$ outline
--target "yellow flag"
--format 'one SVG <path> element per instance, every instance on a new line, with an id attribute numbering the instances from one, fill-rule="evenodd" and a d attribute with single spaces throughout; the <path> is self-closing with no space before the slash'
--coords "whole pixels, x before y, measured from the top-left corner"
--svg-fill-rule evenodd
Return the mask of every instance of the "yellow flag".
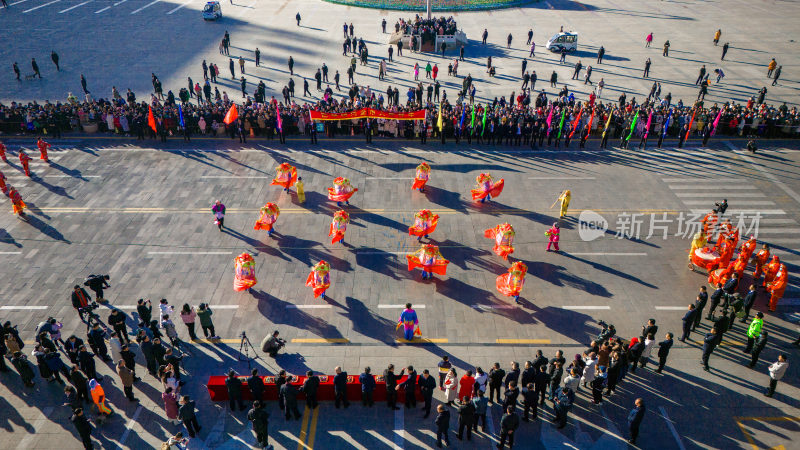
<path id="1" fill-rule="evenodd" d="M 437 123 L 438 129 L 439 127 L 440 133 L 442 130 L 443 119 L 442 116 L 442 102 L 440 102 L 439 107 Z"/>
<path id="2" fill-rule="evenodd" d="M 612 112 L 609 113 L 609 116 L 604 128 L 604 130 L 602 134 L 603 139 L 604 138 L 608 129 L 610 125 L 610 122 L 613 116 L 613 109 Z"/>

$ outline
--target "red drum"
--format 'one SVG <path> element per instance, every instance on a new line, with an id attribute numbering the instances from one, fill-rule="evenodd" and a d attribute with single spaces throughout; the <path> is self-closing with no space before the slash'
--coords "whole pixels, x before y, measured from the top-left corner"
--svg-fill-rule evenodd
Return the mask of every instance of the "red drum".
<path id="1" fill-rule="evenodd" d="M 720 255 L 717 251 L 713 251 L 708 247 L 703 247 L 705 248 L 696 249 L 692 257 L 692 261 L 695 266 L 701 267 L 708 270 L 709 268 L 719 264 L 720 259 Z"/>

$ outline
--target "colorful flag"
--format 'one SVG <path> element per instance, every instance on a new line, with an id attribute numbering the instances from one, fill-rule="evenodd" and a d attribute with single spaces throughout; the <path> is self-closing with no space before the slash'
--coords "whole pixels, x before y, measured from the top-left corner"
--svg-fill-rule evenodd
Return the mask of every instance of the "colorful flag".
<path id="1" fill-rule="evenodd" d="M 547 130 L 547 135 L 549 138 L 551 127 L 552 121 L 552 117 L 554 108 L 555 107 L 551 106 L 546 120 Z"/>
<path id="2" fill-rule="evenodd" d="M 713 128 L 711 132 L 711 136 L 714 136 L 719 123 L 721 118 L 721 115 L 723 111 L 723 109 L 719 109 L 721 110 L 718 113 L 718 114 L 713 123 Z"/>
<path id="3" fill-rule="evenodd" d="M 569 136 L 569 140 L 570 138 L 571 140 L 574 135 L 578 125 L 583 113 L 584 109 L 583 105 L 582 105 L 579 113 L 572 125 L 572 129 Z"/>
<path id="4" fill-rule="evenodd" d="M 462 104 L 462 113 L 459 125 L 460 130 L 464 131 L 463 130 L 464 122 L 466 111 L 466 106 L 463 106 Z"/>
<path id="5" fill-rule="evenodd" d="M 181 105 L 178 105 L 179 109 L 179 123 L 182 128 L 185 128 L 185 123 Z"/>
<path id="6" fill-rule="evenodd" d="M 277 109 L 277 127 L 280 133 L 281 131 L 282 133 L 282 122 L 280 106 L 278 106 Z"/>
<path id="7" fill-rule="evenodd" d="M 155 132 L 157 132 L 157 128 L 156 121 L 153 114 L 152 107 L 149 107 L 148 118 L 148 122 L 147 122 L 150 128 Z"/>
<path id="8" fill-rule="evenodd" d="M 648 134 L 649 136 L 649 131 L 652 121 L 653 116 L 653 112 L 651 111 L 648 117 L 648 118 L 644 133 L 644 139 L 647 139 Z"/>
<path id="9" fill-rule="evenodd" d="M 687 141 L 691 132 L 692 126 L 695 117 L 696 111 L 696 107 L 693 111 L 693 114 L 690 120 L 689 125 L 687 129 L 687 132 L 684 139 Z"/>
<path id="10" fill-rule="evenodd" d="M 474 131 L 475 122 L 476 114 L 476 107 L 472 106 L 471 109 L 471 119 L 470 126 L 473 131 Z"/>
<path id="11" fill-rule="evenodd" d="M 665 137 L 666 137 L 667 131 L 671 120 L 672 110 L 673 109 L 670 109 L 663 129 L 662 138 Z"/>
<path id="12" fill-rule="evenodd" d="M 565 116 L 566 108 L 563 108 L 562 111 L 557 138 L 555 139 L 560 139 L 561 137 L 563 126 L 565 120 Z"/>
<path id="13" fill-rule="evenodd" d="M 610 126 L 610 123 L 613 116 L 613 109 L 609 114 L 608 118 L 603 130 L 602 137 L 605 138 L 605 136 Z"/>
<path id="14" fill-rule="evenodd" d="M 440 102 L 439 105 L 438 115 L 437 122 L 437 126 L 441 134 L 443 131 L 443 126 L 442 107 L 442 103 L 444 102 Z"/>
<path id="15" fill-rule="evenodd" d="M 637 124 L 640 110 L 637 110 L 630 127 L 630 132 L 626 140 L 630 140 L 634 132 L 636 124 Z"/>
<path id="16" fill-rule="evenodd" d="M 223 120 L 225 124 L 229 125 L 238 119 L 238 113 L 237 109 L 236 104 L 232 104 L 232 105 L 229 110 L 226 114 Z"/>
<path id="17" fill-rule="evenodd" d="M 486 105 L 484 105 L 483 111 L 482 126 L 481 135 L 482 137 L 485 129 L 487 116 L 487 109 Z"/>
<path id="18" fill-rule="evenodd" d="M 587 129 L 587 133 L 590 133 L 591 131 L 591 126 L 593 122 L 593 119 L 595 115 L 595 112 L 596 108 L 593 108 L 592 111 L 589 122 L 588 123 L 586 129 Z"/>

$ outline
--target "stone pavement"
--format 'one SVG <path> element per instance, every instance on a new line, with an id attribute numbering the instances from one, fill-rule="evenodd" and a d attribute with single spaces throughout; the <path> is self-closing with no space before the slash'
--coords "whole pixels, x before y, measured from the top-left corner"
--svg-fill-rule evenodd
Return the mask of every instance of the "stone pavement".
<path id="1" fill-rule="evenodd" d="M 356 36 L 365 40 L 371 56 L 367 67 L 358 65 L 355 82 L 385 93 L 387 85 L 397 86 L 404 93 L 413 82 L 413 64 L 439 64 L 441 85 L 453 101 L 463 79 L 447 76 L 447 66 L 457 55 L 454 48 L 445 57 L 407 52 L 388 65 L 387 82 L 378 81 L 378 63 L 387 56 L 388 34 L 381 34 L 380 23 L 385 17 L 390 31 L 399 17 L 412 18 L 412 13 L 348 7 L 315 0 L 284 0 L 273 2 L 250 0 L 222 1 L 223 19 L 208 23 L 201 19 L 202 0 L 9 0 L 10 8 L 1 10 L 4 29 L 14 37 L 13 44 L 0 48 L 0 101 L 65 101 L 68 91 L 81 96 L 80 75 L 85 74 L 93 98 L 110 97 L 113 85 L 122 93 L 129 87 L 145 102 L 151 90 L 150 73 L 158 74 L 166 90 L 177 93 L 190 76 L 195 82 L 202 81 L 201 62 L 216 63 L 221 69 L 220 90 L 240 99 L 238 63 L 236 80 L 228 79 L 228 58 L 219 54 L 218 45 L 226 29 L 231 35 L 231 58 L 244 57 L 250 94 L 262 79 L 269 95 L 278 96 L 290 78 L 286 62 L 293 55 L 298 94 L 302 92 L 302 77 L 310 80 L 313 97 L 298 97 L 298 101 L 316 101 L 321 93 L 315 91 L 313 75 L 324 61 L 330 69 L 330 81 L 337 69 L 345 85 L 351 56 L 342 56 L 342 23 L 353 23 Z M 703 63 L 712 74 L 708 102 L 745 102 L 763 86 L 768 87 L 768 103 L 800 104 L 796 70 L 797 49 L 793 37 L 800 8 L 796 2 L 731 0 L 723 2 L 705 2 L 601 0 L 586 2 L 571 0 L 547 0 L 505 10 L 452 14 L 470 39 L 459 73 L 461 77 L 472 74 L 480 103 L 521 91 L 521 59 L 528 57 L 527 32 L 533 27 L 537 53 L 527 67 L 538 74 L 537 88 L 556 93 L 548 84 L 552 71 L 557 71 L 560 89 L 564 83 L 581 99 L 595 87 L 571 79 L 575 62 L 594 66 L 592 81 L 606 81 L 602 99 L 615 102 L 622 91 L 642 102 L 654 82 L 662 83 L 662 95 L 672 92 L 674 102 L 691 103 L 698 95 L 694 82 Z M 546 41 L 562 27 L 579 33 L 579 49 L 562 64 L 544 48 Z M 15 81 L 10 65 L 16 60 L 23 74 L 32 74 L 30 58 L 36 58 L 44 79 Z M 773 56 L 784 67 L 781 81 L 774 88 L 766 77 L 766 66 Z M 60 54 L 62 71 L 56 72 L 49 56 L 52 49 Z M 498 74 L 491 79 L 486 73 L 486 59 L 491 55 Z M 650 79 L 641 78 L 646 58 L 653 60 Z M 603 64 L 596 64 L 596 52 L 601 45 L 607 50 Z M 722 67 L 727 77 L 717 84 L 712 69 Z M 662 57 L 662 44 L 668 39 L 671 44 L 669 58 Z M 720 61 L 721 45 L 731 43 L 725 62 Z M 261 50 L 262 67 L 254 67 L 254 50 Z M 488 45 L 480 45 L 480 35 L 485 27 L 489 32 Z M 655 33 L 652 48 L 644 48 L 645 35 Z M 719 47 L 711 39 L 718 28 L 723 31 Z M 512 48 L 505 48 L 508 33 L 513 34 Z M 302 16 L 301 27 L 293 19 L 299 11 Z M 30 24 L 36 23 L 36 38 Z"/>
<path id="2" fill-rule="evenodd" d="M 743 326 L 738 323 L 711 361 L 711 374 L 701 371 L 697 341 L 675 346 L 664 376 L 645 369 L 623 381 L 617 394 L 598 409 L 581 393 L 568 429 L 554 431 L 549 407 L 542 423 L 524 424 L 517 440 L 527 448 L 622 448 L 627 437 L 626 415 L 636 397 L 643 397 L 649 407 L 639 444 L 643 448 L 768 448 L 786 445 L 798 436 L 797 351 L 787 344 L 797 337 L 799 210 L 798 154 L 794 144 L 766 143 L 757 155 L 742 154 L 739 141 L 713 140 L 710 148 L 646 150 L 527 151 L 522 147 L 419 146 L 416 142 L 376 140 L 370 147 L 357 140 L 322 141 L 316 148 L 297 138 L 284 147 L 258 140 L 243 146 L 226 140 L 193 140 L 190 144 L 77 137 L 53 143 L 50 167 L 35 159 L 32 180 L 21 175 L 15 154 L 20 147 L 33 148 L 33 140 L 9 139 L 10 159 L 1 168 L 31 208 L 27 222 L 8 214 L 0 216 L 2 269 L 0 320 L 17 324 L 24 339 L 31 341 L 36 324 L 50 315 L 64 320 L 64 335 L 84 333 L 69 301 L 70 287 L 90 273 L 110 273 L 109 305 L 130 314 L 138 297 L 166 298 L 174 305 L 210 303 L 220 344 L 196 343 L 186 359 L 186 392 L 198 401 L 203 429 L 192 448 L 243 448 L 255 441 L 243 413 L 227 414 L 225 404 L 211 405 L 203 384 L 209 375 L 233 369 L 246 374 L 247 363 L 240 360 L 240 332 L 245 331 L 255 345 L 275 328 L 289 341 L 284 355 L 254 361 L 263 373 L 317 371 L 331 374 L 337 364 L 353 375 L 369 365 L 378 374 L 390 363 L 433 369 L 442 354 L 449 354 L 458 371 L 532 359 L 538 347 L 549 357 L 560 348 L 568 358 L 582 351 L 599 330 L 598 319 L 615 324 L 621 337 L 637 336 L 646 319 L 655 317 L 662 333 L 680 331 L 680 316 L 706 277 L 686 270 L 686 220 L 727 196 L 734 224 L 744 212 L 744 226 L 752 225 L 751 211 L 761 211 L 758 239 L 770 242 L 792 272 L 784 304 L 765 320 L 772 339 L 755 371 L 744 367 Z M 432 423 L 415 411 L 364 410 L 359 404 L 338 415 L 328 403 L 302 421 L 286 423 L 272 404 L 271 434 L 277 448 L 432 448 Z M 1 375 L 0 448 L 74 448 L 79 442 L 60 402 L 61 387 L 40 380 L 34 390 L 22 389 L 17 374 Z M 130 405 L 123 397 L 116 374 L 100 363 L 109 399 L 119 414 L 94 435 L 104 448 L 156 446 L 176 430 L 164 417 L 158 384 L 149 377 L 135 387 L 142 406 Z M 419 247 L 407 232 L 415 211 L 427 207 L 442 216 L 432 239 L 451 262 L 446 276 L 425 282 L 405 268 L 403 254 Z M 530 267 L 520 306 L 495 292 L 494 281 L 509 265 L 494 254 L 482 231 L 506 220 L 516 227 L 515 254 Z M 329 245 L 326 232 L 334 206 L 323 193 L 335 176 L 347 176 L 359 190 L 351 201 L 347 246 Z M 570 215 L 563 223 L 562 253 L 544 253 L 544 231 L 557 219 L 550 204 L 565 187 L 573 191 Z M 398 345 L 394 324 L 405 301 L 416 304 L 425 344 Z M 306 204 L 268 184 L 279 162 L 295 164 L 306 185 Z M 232 291 L 233 258 L 244 250 L 255 256 L 258 283 L 252 293 Z M 486 171 L 507 181 L 503 194 L 485 206 L 471 202 L 467 196 L 477 174 Z M 304 282 L 310 266 L 322 259 L 332 263 L 329 300 L 314 299 Z M 766 367 L 781 352 L 789 352 L 790 369 L 773 400 L 760 396 L 767 383 Z M 282 209 L 273 239 L 251 229 L 259 207 L 271 200 Z M 608 220 L 608 229 L 600 238 L 587 242 L 578 235 L 577 217 L 588 209 Z M 431 181 L 424 194 L 409 190 L 415 167 L 423 159 L 432 165 Z M 490 426 L 471 445 L 455 444 L 457 448 L 485 448 L 498 437 L 500 410 L 495 406 Z M 213 227 L 209 207 L 218 198 L 228 207 L 225 233 Z M 767 310 L 763 294 L 755 309 Z M 98 310 L 104 322 L 109 314 L 105 306 Z"/>

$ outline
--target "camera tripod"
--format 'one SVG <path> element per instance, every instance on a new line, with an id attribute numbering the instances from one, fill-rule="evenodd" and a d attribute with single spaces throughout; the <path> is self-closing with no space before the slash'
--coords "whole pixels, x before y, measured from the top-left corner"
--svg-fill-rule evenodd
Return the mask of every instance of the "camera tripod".
<path id="1" fill-rule="evenodd" d="M 248 370 L 250 370 L 252 361 L 257 359 L 261 359 L 257 352 L 255 348 L 252 344 L 244 331 L 241 334 L 241 338 L 239 350 L 239 354 L 238 361 L 247 361 L 248 365 Z M 250 354 L 251 349 L 254 354 L 251 358 Z"/>

